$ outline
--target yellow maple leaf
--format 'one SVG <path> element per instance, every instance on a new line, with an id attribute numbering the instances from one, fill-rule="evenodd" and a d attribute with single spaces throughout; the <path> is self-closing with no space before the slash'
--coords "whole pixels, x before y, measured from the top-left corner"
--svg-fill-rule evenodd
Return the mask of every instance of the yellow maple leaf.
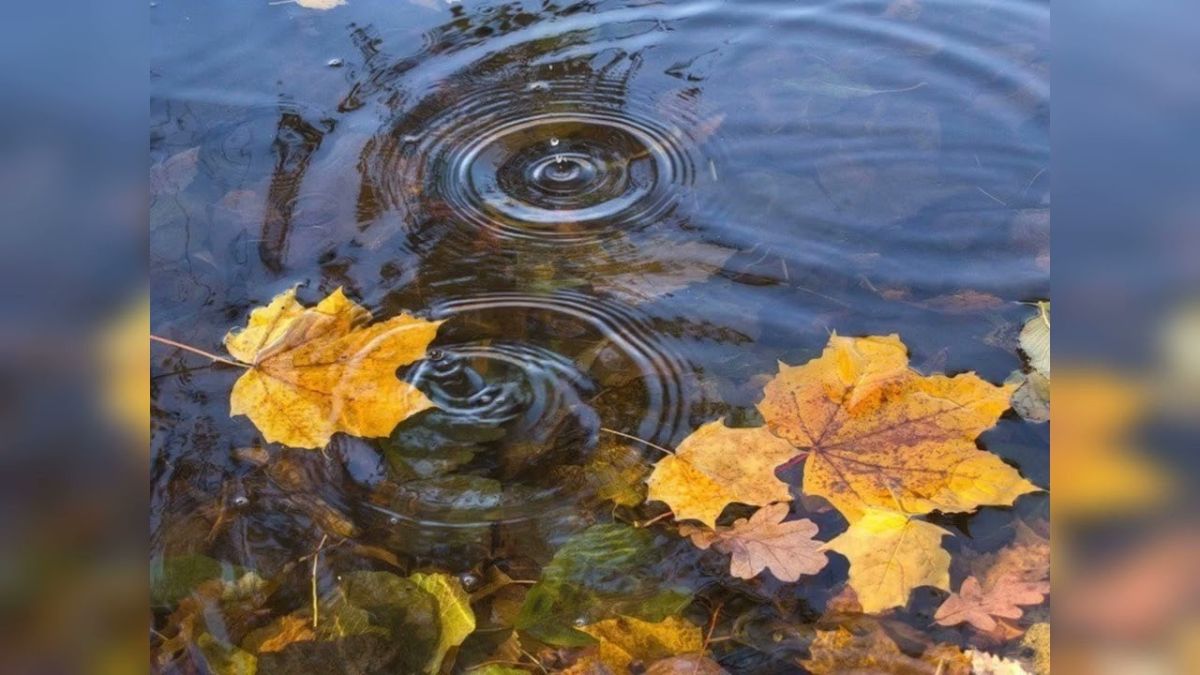
<path id="1" fill-rule="evenodd" d="M 907 604 L 911 589 L 926 585 L 949 591 L 950 554 L 941 547 L 941 538 L 950 533 L 935 525 L 892 511 L 874 510 L 865 513 L 843 533 L 829 542 L 825 547 L 845 556 L 850 561 L 849 584 L 854 590 L 864 612 L 872 613 Z"/>
<path id="2" fill-rule="evenodd" d="M 787 485 L 773 474 L 776 468 L 798 455 L 796 450 L 786 441 L 773 435 L 764 427 L 737 429 L 726 427 L 722 419 L 702 425 L 681 443 L 674 454 L 659 461 L 648 479 L 648 499 L 665 502 L 671 507 L 676 519 L 695 519 L 713 528 L 723 509 L 731 502 L 762 506 L 774 502 L 792 500 Z"/>
<path id="3" fill-rule="evenodd" d="M 992 426 L 1008 407 L 1012 387 L 992 385 L 970 372 L 953 377 L 938 375 L 924 376 L 909 368 L 906 348 L 897 335 L 850 338 L 832 335 L 822 355 L 801 366 L 780 365 L 780 371 L 766 386 L 764 399 L 758 406 L 771 431 L 806 451 L 803 492 L 826 498 L 853 523 L 871 509 L 887 509 L 917 515 L 932 511 L 969 512 L 983 505 L 1010 505 L 1018 496 L 1039 489 L 994 455 L 977 449 L 975 437 Z"/>
<path id="4" fill-rule="evenodd" d="M 322 448 L 336 431 L 362 437 L 388 436 L 400 421 L 433 405 L 421 391 L 396 377 L 396 369 L 422 359 L 441 322 L 430 322 L 404 314 L 369 326 L 370 312 L 348 299 L 340 288 L 312 308 L 305 308 L 296 301 L 294 288 L 279 295 L 267 306 L 254 309 L 244 330 L 229 332 L 224 341 L 230 355 L 251 367 L 236 381 L 231 394 L 231 415 L 248 415 L 267 441 L 302 448 Z"/>
<path id="5" fill-rule="evenodd" d="M 582 631 L 599 640 L 598 660 L 615 675 L 622 675 L 630 672 L 630 665 L 637 660 L 646 663 L 684 654 L 699 653 L 703 648 L 703 639 L 700 628 L 680 617 L 669 617 L 662 622 L 654 623 L 622 616 L 581 627 Z"/>
<path id="6" fill-rule="evenodd" d="M 431 673 L 439 672 L 446 654 L 452 649 L 459 646 L 476 629 L 476 619 L 470 604 L 470 599 L 457 578 L 443 573 L 414 573 L 408 578 L 419 587 L 434 597 L 438 611 L 440 629 L 439 640 L 434 653 L 426 668 L 426 672 Z"/>

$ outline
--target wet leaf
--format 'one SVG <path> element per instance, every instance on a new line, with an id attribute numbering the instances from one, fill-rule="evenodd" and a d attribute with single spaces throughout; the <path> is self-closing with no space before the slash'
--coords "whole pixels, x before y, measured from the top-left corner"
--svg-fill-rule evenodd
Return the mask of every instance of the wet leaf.
<path id="1" fill-rule="evenodd" d="M 733 502 L 755 505 L 791 500 L 788 485 L 775 476 L 774 469 L 797 456 L 796 450 L 786 441 L 773 435 L 765 428 L 731 429 L 719 420 L 701 426 L 683 441 L 674 454 L 659 460 L 648 480 L 648 499 L 662 501 L 670 506 L 677 520 L 695 519 L 714 529 L 718 517 L 727 505 Z"/>
<path id="2" fill-rule="evenodd" d="M 595 643 L 591 636 L 572 627 L 578 621 L 584 623 L 595 622 L 619 614 L 654 621 L 674 614 L 689 602 L 691 594 L 668 586 L 654 571 L 653 564 L 664 556 L 655 546 L 654 538 L 649 532 L 619 524 L 602 524 L 593 526 L 569 539 L 543 569 L 541 579 L 527 594 L 516 621 L 517 628 L 548 644 L 571 646 L 585 646 Z"/>
<path id="3" fill-rule="evenodd" d="M 1011 401 L 1012 408 L 1024 419 L 1036 423 L 1049 421 L 1050 415 L 1050 379 L 1037 372 L 1023 373 L 1018 371 L 1011 374 L 1006 383 L 1017 387 L 1012 396 Z"/>
<path id="4" fill-rule="evenodd" d="M 599 643 L 598 659 L 615 675 L 627 675 L 630 671 L 630 665 L 635 662 L 647 663 L 669 657 L 701 651 L 703 647 L 703 638 L 700 628 L 679 617 L 669 617 L 658 624 L 623 616 L 580 627 L 581 631 L 595 638 Z"/>
<path id="5" fill-rule="evenodd" d="M 1049 590 L 1049 581 L 1036 582 L 1024 581 L 1008 574 L 984 587 L 976 577 L 970 576 L 964 580 L 958 592 L 952 594 L 936 611 L 935 620 L 938 624 L 950 626 L 965 622 L 984 632 L 994 631 L 997 627 L 997 618 L 1018 619 L 1024 614 L 1021 606 L 1040 604 Z"/>
<path id="6" fill-rule="evenodd" d="M 950 533 L 935 525 L 890 511 L 870 511 L 851 524 L 847 531 L 826 544 L 828 548 L 845 556 L 850 561 L 849 582 L 865 612 L 872 613 L 907 604 L 911 590 L 923 585 L 949 590 L 949 572 L 950 556 L 941 546 L 942 537 Z"/>
<path id="7" fill-rule="evenodd" d="M 150 595 L 153 604 L 164 605 L 176 604 L 204 582 L 216 579 L 233 579 L 237 574 L 237 569 L 233 566 L 199 554 L 192 554 L 150 561 Z"/>
<path id="8" fill-rule="evenodd" d="M 731 528 L 714 531 L 702 530 L 689 532 L 693 543 L 704 550 L 711 546 L 732 556 L 730 571 L 734 577 L 749 579 L 768 569 L 781 581 L 795 582 L 802 576 L 816 574 L 829 562 L 822 548 L 823 543 L 812 538 L 819 530 L 811 520 L 806 519 L 783 522 L 789 512 L 787 503 L 777 503 L 760 508 L 750 519 L 738 519 Z"/>
<path id="9" fill-rule="evenodd" d="M 1031 626 L 1027 631 L 1022 641 L 1022 645 L 1033 652 L 1033 670 L 1036 675 L 1049 675 L 1051 671 L 1051 660 L 1050 623 L 1043 622 Z"/>
<path id="10" fill-rule="evenodd" d="M 143 451 L 148 448 L 151 423 L 150 376 L 150 344 L 146 337 L 150 329 L 150 305 L 148 296 L 141 298 L 121 312 L 117 319 L 104 329 L 98 337 L 98 360 L 104 367 L 105 394 L 102 398 L 107 411 L 132 437 L 139 440 Z"/>
<path id="11" fill-rule="evenodd" d="M 523 669 L 505 665 L 497 664 L 489 664 L 483 666 L 471 669 L 466 671 L 466 675 L 528 675 L 529 671 Z"/>
<path id="12" fill-rule="evenodd" d="M 269 625 L 251 632 L 242 643 L 243 647 L 254 653 L 263 653 L 276 652 L 295 642 L 312 641 L 318 639 L 312 627 L 311 618 L 298 615 L 285 615 Z"/>
<path id="13" fill-rule="evenodd" d="M 973 675 L 1030 675 L 1020 662 L 1011 659 L 1007 659 L 981 651 L 973 650 L 967 650 L 966 654 L 971 658 L 971 671 Z"/>
<path id="14" fill-rule="evenodd" d="M 303 448 L 323 448 L 337 431 L 360 437 L 381 437 L 389 435 L 400 421 L 433 405 L 424 394 L 396 377 L 396 370 L 424 357 L 427 345 L 435 336 L 440 322 L 429 322 L 404 314 L 369 326 L 370 312 L 347 298 L 339 288 L 314 307 L 306 309 L 296 301 L 294 288 L 277 296 L 268 306 L 254 309 L 245 328 L 226 335 L 225 347 L 237 360 L 253 366 L 235 382 L 231 396 L 231 415 L 247 414 L 268 441 Z"/>
<path id="15" fill-rule="evenodd" d="M 759 409 L 771 430 L 808 453 L 804 467 L 803 492 L 826 498 L 853 523 L 872 509 L 888 509 L 914 515 L 937 510 L 945 512 L 970 512 L 982 505 L 1008 505 L 1021 495 L 1038 489 L 997 457 L 976 448 L 975 437 L 992 426 L 1007 408 L 1011 388 L 992 385 L 972 373 L 949 377 L 941 375 L 923 376 L 908 367 L 907 350 L 897 335 L 849 338 L 834 334 L 821 356 L 801 366 L 780 365 L 779 373 L 767 386 Z"/>
<path id="16" fill-rule="evenodd" d="M 816 675 L 845 675 L 849 673 L 860 673 L 900 675 L 966 675 L 969 671 L 962 653 L 953 648 L 931 650 L 921 659 L 904 654 L 893 640 L 880 627 L 872 625 L 855 631 L 842 627 L 831 630 L 817 630 L 817 636 L 810 648 L 810 658 L 803 662 L 804 667 Z"/>
<path id="17" fill-rule="evenodd" d="M 595 452 L 586 464 L 557 467 L 555 472 L 565 484 L 577 486 L 577 492 L 592 492 L 597 499 L 610 501 L 617 505 L 631 507 L 642 503 L 646 497 L 645 479 L 650 469 L 640 450 L 625 444 L 606 440 L 601 441 Z"/>
<path id="18" fill-rule="evenodd" d="M 258 660 L 254 655 L 218 640 L 208 633 L 204 633 L 197 639 L 196 644 L 204 658 L 207 671 L 215 675 L 255 675 L 258 671 Z"/>
<path id="19" fill-rule="evenodd" d="M 426 574 L 414 572 L 409 579 L 436 599 L 440 630 L 437 647 L 426 668 L 427 672 L 434 673 L 440 670 L 443 659 L 449 650 L 460 645 L 475 629 L 476 624 L 475 617 L 470 605 L 470 600 L 458 579 L 447 574 L 437 573 Z"/>
<path id="20" fill-rule="evenodd" d="M 1036 372 L 1046 378 L 1050 378 L 1050 302 L 1039 302 L 1035 304 L 1039 313 L 1026 322 L 1020 334 L 1019 341 L 1022 350 L 1029 359 L 1030 364 Z"/>

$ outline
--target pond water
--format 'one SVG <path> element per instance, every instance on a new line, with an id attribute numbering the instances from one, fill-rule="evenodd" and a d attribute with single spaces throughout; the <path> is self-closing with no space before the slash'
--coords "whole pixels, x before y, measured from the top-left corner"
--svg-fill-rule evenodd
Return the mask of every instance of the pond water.
<path id="1" fill-rule="evenodd" d="M 778 361 L 798 365 L 818 355 L 831 334 L 900 334 L 921 372 L 975 372 L 995 383 L 1022 366 L 1014 340 L 1034 301 L 1049 297 L 1049 3 L 1029 0 L 446 2 L 442 0 L 352 0 L 328 10 L 256 0 L 163 0 L 152 5 L 151 260 L 153 333 L 218 353 L 225 332 L 290 286 L 307 305 L 340 287 L 379 318 L 408 312 L 445 321 L 426 360 L 400 373 L 438 406 L 385 439 L 337 438 L 323 453 L 267 446 L 246 417 L 230 418 L 228 392 L 239 372 L 160 345 L 153 352 L 151 551 L 156 567 L 200 556 L 283 584 L 251 624 L 307 606 L 309 556 L 326 539 L 317 575 L 321 590 L 354 569 L 433 569 L 484 579 L 493 568 L 530 581 L 567 538 L 593 523 L 642 521 L 662 511 L 662 504 L 615 508 L 589 471 L 659 458 L 659 451 L 614 432 L 673 448 L 700 424 L 723 417 L 739 427 L 760 424 L 754 406 Z M 662 549 L 654 572 L 688 588 L 696 599 L 684 612 L 702 625 L 720 605 L 713 655 L 729 672 L 799 672 L 814 621 L 845 579 L 844 561 L 799 584 L 731 579 L 716 559 L 650 527 Z M 1045 496 L 938 522 L 957 533 L 957 545 L 993 551 L 1011 539 L 1014 522 L 1046 518 Z M 1008 414 L 982 441 L 1038 485 L 1048 485 L 1048 429 Z M 156 598 L 156 628 L 164 632 L 178 597 Z M 204 670 L 186 655 L 156 667 L 169 672 Z M 913 599 L 924 632 L 937 596 Z M 469 642 L 458 656 L 460 669 L 488 651 Z M 843 528 L 837 512 L 815 513 L 824 532 Z M 964 631 L 939 628 L 938 641 L 967 644 Z M 330 672 L 302 660 L 279 672 Z"/>

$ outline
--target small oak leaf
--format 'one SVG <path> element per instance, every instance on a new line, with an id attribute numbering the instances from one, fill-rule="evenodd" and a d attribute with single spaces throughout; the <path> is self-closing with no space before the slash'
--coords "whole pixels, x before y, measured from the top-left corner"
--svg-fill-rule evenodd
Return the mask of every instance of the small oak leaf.
<path id="1" fill-rule="evenodd" d="M 773 435 L 764 427 L 741 429 L 727 428 L 721 419 L 701 426 L 680 444 L 675 454 L 659 461 L 648 479 L 648 499 L 668 503 L 677 519 L 695 519 L 714 529 L 716 519 L 730 502 L 758 505 L 791 500 L 788 485 L 775 476 L 775 469 L 798 455 L 788 442 Z"/>
<path id="2" fill-rule="evenodd" d="M 803 492 L 826 498 L 853 523 L 871 509 L 886 509 L 917 515 L 932 511 L 969 512 L 983 505 L 1009 505 L 1020 495 L 1039 489 L 996 456 L 976 448 L 975 437 L 992 426 L 1008 407 L 1012 387 L 995 386 L 970 373 L 949 377 L 941 375 L 924 376 L 909 368 L 906 348 L 897 335 L 850 338 L 832 335 L 822 355 L 801 366 L 780 365 L 780 373 L 764 388 L 765 398 L 758 406 L 771 431 L 807 453 L 804 467 Z"/>
<path id="3" fill-rule="evenodd" d="M 850 561 L 849 584 L 854 590 L 865 613 L 874 613 L 907 604 L 911 590 L 919 586 L 931 586 L 949 591 L 949 573 L 950 555 L 941 546 L 941 538 L 949 533 L 938 526 L 898 513 L 886 511 L 870 511 L 856 521 L 843 533 L 829 542 L 825 547 L 845 556 Z"/>
<path id="4" fill-rule="evenodd" d="M 1049 589 L 1049 581 L 1025 581 L 1014 575 L 1004 575 L 985 588 L 976 577 L 972 576 L 965 579 L 957 593 L 951 594 L 935 613 L 935 620 L 939 625 L 950 626 L 965 622 L 984 632 L 994 632 L 998 626 L 996 619 L 1018 619 L 1023 615 L 1022 605 L 1036 605 L 1041 603 Z"/>
<path id="5" fill-rule="evenodd" d="M 294 288 L 279 295 L 268 306 L 254 309 L 244 330 L 229 332 L 224 341 L 230 354 L 251 368 L 236 381 L 231 394 L 231 415 L 247 414 L 268 441 L 301 448 L 322 448 L 337 431 L 360 437 L 387 437 L 400 421 L 433 405 L 421 391 L 396 377 L 396 369 L 422 359 L 441 322 L 430 322 L 404 314 L 368 326 L 370 312 L 348 299 L 339 288 L 314 307 L 305 308 L 296 301 Z"/>
<path id="6" fill-rule="evenodd" d="M 777 503 L 760 508 L 750 519 L 738 519 L 731 528 L 716 531 L 700 530 L 691 533 L 692 542 L 701 549 L 712 547 L 731 556 L 730 573 L 736 577 L 749 580 L 768 568 L 780 581 L 795 582 L 802 576 L 816 574 L 829 562 L 820 542 L 813 539 L 819 528 L 809 519 L 783 522 L 790 510 L 786 503 Z"/>

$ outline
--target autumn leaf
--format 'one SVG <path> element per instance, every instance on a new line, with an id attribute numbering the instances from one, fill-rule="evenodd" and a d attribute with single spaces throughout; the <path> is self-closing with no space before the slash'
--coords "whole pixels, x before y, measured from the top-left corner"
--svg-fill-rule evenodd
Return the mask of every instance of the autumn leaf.
<path id="1" fill-rule="evenodd" d="M 688 530 L 681 529 L 681 534 L 688 533 L 695 545 L 702 549 L 713 547 L 732 556 L 730 571 L 736 578 L 751 579 L 767 568 L 781 581 L 795 582 L 803 575 L 816 574 L 827 564 L 827 557 L 821 549 L 823 543 L 813 539 L 819 528 L 810 520 L 806 519 L 783 522 L 790 510 L 786 503 L 777 503 L 760 508 L 750 519 L 739 519 L 730 528 L 712 531 L 695 528 Z"/>
<path id="2" fill-rule="evenodd" d="M 941 546 L 941 538 L 949 533 L 938 526 L 891 511 L 876 510 L 867 512 L 840 535 L 829 542 L 827 548 L 845 556 L 850 562 L 849 583 L 856 593 L 864 612 L 872 613 L 907 604 L 911 589 L 924 585 L 949 590 L 949 572 L 950 556 Z"/>
<path id="3" fill-rule="evenodd" d="M 853 523 L 873 509 L 888 509 L 914 515 L 932 511 L 969 512 L 983 505 L 1008 505 L 1021 495 L 1038 489 L 997 457 L 976 448 L 975 437 L 992 426 L 1009 405 L 1010 387 L 995 386 L 970 373 L 949 377 L 941 375 L 923 376 L 908 367 L 907 350 L 897 335 L 848 338 L 834 334 L 821 356 L 801 366 L 780 365 L 780 372 L 766 385 L 764 399 L 758 406 L 771 431 L 806 452 L 803 492 L 826 498 Z"/>
<path id="4" fill-rule="evenodd" d="M 1050 321 L 1050 302 L 1039 302 L 1035 304 L 1039 313 L 1027 321 L 1020 334 L 1019 341 L 1022 350 L 1029 359 L 1030 364 L 1036 372 L 1046 378 L 1050 377 L 1051 326 Z"/>
<path id="5" fill-rule="evenodd" d="M 440 629 L 439 639 L 435 651 L 426 668 L 428 673 L 435 673 L 440 670 L 443 659 L 449 650 L 460 645 L 476 628 L 476 619 L 470 605 L 470 600 L 458 579 L 443 573 L 414 573 L 408 577 L 415 585 L 433 596 L 437 606 Z"/>
<path id="6" fill-rule="evenodd" d="M 969 672 L 966 657 L 954 647 L 934 646 L 919 658 L 904 654 L 895 642 L 877 624 L 853 631 L 845 627 L 838 627 L 832 630 L 818 630 L 810 648 L 810 658 L 801 664 L 815 675 L 845 675 L 849 673 L 869 673 L 873 675 L 964 675 Z"/>
<path id="7" fill-rule="evenodd" d="M 252 652 L 257 653 L 264 653 L 277 652 L 295 642 L 312 641 L 318 639 L 313 629 L 311 618 L 299 615 L 285 615 L 266 627 L 253 632 L 243 641 L 242 646 Z"/>
<path id="8" fill-rule="evenodd" d="M 430 322 L 404 314 L 369 326 L 370 312 L 347 298 L 339 288 L 313 308 L 305 308 L 296 301 L 294 288 L 279 295 L 267 306 L 254 309 L 245 328 L 228 334 L 224 342 L 230 354 L 251 368 L 236 381 L 231 396 L 231 415 L 247 414 L 268 441 L 301 448 L 325 447 L 334 433 L 340 432 L 362 437 L 387 437 L 400 421 L 433 405 L 421 391 L 396 377 L 396 369 L 422 359 L 441 322 Z"/>
<path id="9" fill-rule="evenodd" d="M 695 519 L 713 528 L 723 509 L 731 502 L 755 505 L 791 500 L 788 485 L 774 475 L 775 469 L 796 456 L 796 451 L 788 442 L 771 434 L 766 428 L 731 429 L 720 420 L 701 426 L 681 443 L 674 454 L 659 461 L 648 479 L 648 499 L 668 503 L 678 520 Z"/>
<path id="10" fill-rule="evenodd" d="M 105 394 L 102 398 L 109 413 L 130 435 L 140 441 L 139 450 L 148 451 L 151 420 L 150 367 L 149 343 L 146 339 L 150 326 L 150 305 L 148 297 L 143 296 L 120 313 L 119 317 L 97 337 L 97 359 L 104 367 Z"/>
<path id="11" fill-rule="evenodd" d="M 1033 670 L 1036 675 L 1049 675 L 1051 668 L 1050 624 L 1046 622 L 1041 622 L 1030 627 L 1022 641 L 1022 646 L 1033 652 L 1032 660 Z"/>
<path id="12" fill-rule="evenodd" d="M 1049 590 L 1049 582 L 1043 581 L 1038 582 L 1024 581 L 1011 575 L 1000 578 L 985 588 L 975 576 L 966 577 L 957 593 L 951 594 L 938 609 L 934 618 L 939 625 L 950 626 L 966 622 L 983 632 L 992 632 L 998 628 L 996 618 L 1019 619 L 1023 613 L 1021 606 L 1040 604 Z"/>
<path id="13" fill-rule="evenodd" d="M 971 661 L 971 671 L 973 675 L 1030 675 L 1020 662 L 984 652 L 975 650 L 967 650 L 966 653 Z"/>
<path id="14" fill-rule="evenodd" d="M 627 675 L 633 662 L 637 661 L 645 663 L 677 655 L 700 652 L 703 648 L 703 639 L 700 628 L 679 617 L 669 617 L 657 624 L 632 617 L 621 616 L 581 627 L 582 631 L 599 641 L 598 660 L 615 675 Z"/>

